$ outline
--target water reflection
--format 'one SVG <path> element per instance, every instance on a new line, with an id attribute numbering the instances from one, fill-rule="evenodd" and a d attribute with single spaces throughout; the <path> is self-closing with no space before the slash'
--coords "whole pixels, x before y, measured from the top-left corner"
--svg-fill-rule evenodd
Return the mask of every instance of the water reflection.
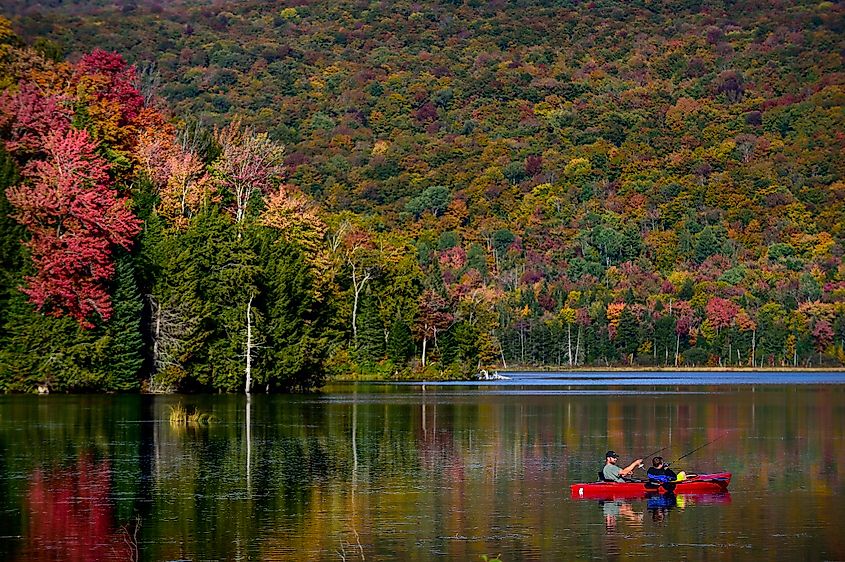
<path id="1" fill-rule="evenodd" d="M 776 548 L 783 556 L 845 558 L 845 541 L 831 515 L 845 494 L 845 387 L 732 387 L 661 389 L 662 395 L 491 395 L 451 389 L 359 385 L 332 390 L 321 396 L 273 397 L 196 396 L 192 397 L 0 397 L 0 559 L 112 559 L 112 552 L 130 560 L 136 520 L 139 559 L 395 560 L 470 559 L 502 553 L 504 560 L 554 558 L 563 551 L 574 559 L 612 551 L 626 556 L 646 553 L 653 544 L 675 544 L 678 557 L 696 557 L 700 543 L 713 545 L 713 557 L 749 558 L 754 550 Z M 593 478 L 609 446 L 628 458 L 666 443 L 675 457 L 729 431 L 729 436 L 694 455 L 682 469 L 705 472 L 732 470 L 734 498 L 678 496 L 672 505 L 658 505 L 666 497 L 602 503 L 572 501 L 568 484 Z M 184 399 L 220 420 L 204 428 L 168 424 L 169 406 Z M 73 543 L 73 556 L 56 555 Z"/>
<path id="2" fill-rule="evenodd" d="M 117 525 L 112 502 L 110 500 L 112 470 L 109 461 L 95 461 L 92 453 L 83 453 L 72 467 L 37 468 L 30 476 L 26 500 L 26 541 L 21 558 L 34 561 L 49 560 L 138 560 L 137 525 Z"/>
<path id="3" fill-rule="evenodd" d="M 643 519 L 643 512 L 634 511 L 632 504 L 628 501 L 624 500 L 607 500 L 599 502 L 604 516 L 605 528 L 608 533 L 612 533 L 617 531 L 617 527 L 618 519 L 621 518 L 627 522 L 632 528 L 641 528 Z"/>
<path id="4" fill-rule="evenodd" d="M 664 494 L 655 494 L 647 499 L 647 510 L 651 515 L 654 522 L 663 522 L 671 509 L 677 506 L 677 498 L 674 493 L 668 492 Z"/>

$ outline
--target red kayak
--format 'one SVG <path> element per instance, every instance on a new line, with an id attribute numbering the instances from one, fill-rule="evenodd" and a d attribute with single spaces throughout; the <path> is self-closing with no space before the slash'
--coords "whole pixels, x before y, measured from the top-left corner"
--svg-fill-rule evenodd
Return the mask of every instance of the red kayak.
<path id="1" fill-rule="evenodd" d="M 664 494 L 667 490 L 662 486 L 655 488 L 644 481 L 619 483 L 613 482 L 596 482 L 572 484 L 570 488 L 572 499 L 602 499 L 629 498 L 642 497 L 657 493 Z M 726 492 L 732 476 L 728 471 L 722 473 L 687 475 L 685 480 L 674 484 L 674 494 L 713 494 Z"/>

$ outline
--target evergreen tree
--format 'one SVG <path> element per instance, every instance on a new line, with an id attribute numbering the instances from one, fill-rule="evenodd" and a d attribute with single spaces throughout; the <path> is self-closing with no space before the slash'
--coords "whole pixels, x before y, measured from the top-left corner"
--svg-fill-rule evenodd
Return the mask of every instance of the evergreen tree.
<path id="1" fill-rule="evenodd" d="M 398 314 L 390 330 L 387 345 L 387 355 L 396 365 L 404 365 L 415 353 L 415 348 L 412 333 L 408 324 L 404 320 Z"/>
<path id="2" fill-rule="evenodd" d="M 11 216 L 13 210 L 6 196 L 6 189 L 18 182 L 17 169 L 13 159 L 0 145 L 0 326 L 5 325 L 10 300 L 23 282 L 21 274 L 23 267 L 22 251 L 20 241 L 24 238 L 25 230 Z M 0 336 L 0 344 L 2 344 L 2 336 Z"/>
<path id="3" fill-rule="evenodd" d="M 442 366 L 450 365 L 458 359 L 458 350 L 455 335 L 455 326 L 450 326 L 449 328 L 437 334 L 437 350 L 439 354 L 439 360 Z"/>
<path id="4" fill-rule="evenodd" d="M 385 354 L 385 345 L 384 330 L 380 320 L 374 298 L 371 291 L 365 291 L 361 300 L 358 321 L 359 325 L 356 354 L 358 361 L 365 363 L 374 363 L 383 359 Z"/>
<path id="5" fill-rule="evenodd" d="M 477 328 L 467 322 L 461 321 L 453 327 L 455 344 L 457 348 L 457 358 L 460 362 L 468 367 L 477 367 L 479 360 L 479 334 Z"/>
<path id="6" fill-rule="evenodd" d="M 627 357 L 636 352 L 639 345 L 639 324 L 635 315 L 630 310 L 627 306 L 622 311 L 616 336 L 616 346 L 620 353 Z"/>
<path id="7" fill-rule="evenodd" d="M 105 366 L 106 372 L 106 388 L 112 390 L 129 390 L 137 388 L 139 383 L 138 377 L 143 363 L 142 351 L 144 346 L 140 328 L 143 305 L 134 276 L 134 268 L 130 257 L 125 255 L 118 258 L 116 266 L 116 277 L 115 288 L 112 299 L 114 312 L 105 329 L 109 341 L 107 355 L 109 359 Z"/>
<path id="8" fill-rule="evenodd" d="M 107 343 L 97 329 L 90 330 L 81 328 L 76 321 L 68 317 L 58 318 L 37 312 L 22 292 L 16 292 L 8 302 L 7 319 L 4 327 L 6 334 L 3 348 L 0 352 L 0 390 L 34 392 L 37 386 L 47 386 L 50 390 L 63 392 L 101 390 L 104 386 L 102 366 L 108 364 Z"/>
<path id="9" fill-rule="evenodd" d="M 148 294 L 149 318 L 146 338 L 149 342 L 152 367 L 150 389 L 156 391 L 186 389 L 196 384 L 199 377 L 203 375 L 207 386 L 209 375 L 204 355 L 212 321 L 210 308 L 200 295 L 200 279 L 205 273 L 201 268 L 195 246 L 202 243 L 200 237 L 196 236 L 193 224 L 183 235 L 167 230 L 158 216 L 154 215 L 148 221 L 137 260 L 146 282 L 151 283 Z"/>
<path id="10" fill-rule="evenodd" d="M 280 239 L 275 231 L 262 229 L 258 234 L 261 268 L 259 280 L 259 297 L 257 303 L 264 316 L 263 325 L 260 330 L 264 337 L 264 343 L 258 351 L 256 382 L 269 390 L 310 390 L 324 384 L 324 364 L 330 342 L 324 315 L 326 309 L 325 304 L 315 298 L 312 273 L 306 264 L 300 249 Z"/>
<path id="11" fill-rule="evenodd" d="M 680 289 L 678 296 L 681 300 L 687 300 L 691 299 L 694 295 L 694 281 L 690 278 L 686 278 L 683 283 Z"/>
<path id="12" fill-rule="evenodd" d="M 247 350 L 247 323 L 253 324 L 254 345 L 258 345 L 260 318 L 258 309 L 254 310 L 255 317 L 247 318 L 247 309 L 251 300 L 258 294 L 257 281 L 259 268 L 250 237 L 254 235 L 254 231 L 232 222 L 230 218 L 213 209 L 199 215 L 192 233 L 195 238 L 191 241 L 199 273 L 199 296 L 210 309 L 208 318 L 210 335 L 203 364 L 196 364 L 198 382 L 217 390 L 233 392 L 244 390 L 247 351 L 254 357 L 254 350 Z"/>
<path id="13" fill-rule="evenodd" d="M 723 229 L 719 227 L 707 226 L 699 234 L 695 246 L 695 258 L 698 263 L 701 263 L 709 257 L 723 252 L 724 242 L 726 235 Z"/>
<path id="14" fill-rule="evenodd" d="M 486 277 L 488 271 L 485 251 L 484 251 L 483 247 L 478 244 L 473 244 L 470 248 L 467 254 L 467 267 L 470 268 L 475 269 L 484 277 Z"/>
<path id="15" fill-rule="evenodd" d="M 655 322 L 655 342 L 658 362 L 668 363 L 674 356 L 676 337 L 675 333 L 676 319 L 672 316 L 667 314 L 658 318 Z"/>

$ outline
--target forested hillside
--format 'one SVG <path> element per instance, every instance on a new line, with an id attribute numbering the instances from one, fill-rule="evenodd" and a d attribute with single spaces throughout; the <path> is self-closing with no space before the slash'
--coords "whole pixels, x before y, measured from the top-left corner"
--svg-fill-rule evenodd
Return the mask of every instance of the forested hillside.
<path id="1" fill-rule="evenodd" d="M 831 2 L 299 2 L 143 2 L 7 4 L 11 24 L 3 31 L 1 119 L 5 149 L 2 179 L 3 323 L 0 388 L 110 389 L 243 390 L 279 390 L 319 386 L 328 372 L 468 376 L 481 366 L 636 365 L 825 366 L 845 363 L 845 110 L 845 5 Z M 68 172 L 61 163 L 73 155 L 83 172 Z"/>

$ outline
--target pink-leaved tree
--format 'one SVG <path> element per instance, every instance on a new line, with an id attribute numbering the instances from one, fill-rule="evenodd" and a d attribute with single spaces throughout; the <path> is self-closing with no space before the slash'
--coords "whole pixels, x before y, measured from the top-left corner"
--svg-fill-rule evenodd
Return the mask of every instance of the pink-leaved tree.
<path id="1" fill-rule="evenodd" d="M 106 284 L 114 273 L 113 249 L 117 246 L 129 248 L 133 237 L 140 231 L 140 223 L 130 210 L 126 199 L 118 195 L 108 174 L 109 165 L 97 152 L 98 145 L 85 130 L 68 129 L 49 132 L 43 137 L 40 149 L 45 158 L 30 161 L 21 171 L 24 182 L 7 190 L 7 197 L 15 209 L 14 218 L 28 229 L 30 237 L 26 244 L 31 253 L 37 273 L 26 278 L 27 286 L 23 289 L 37 308 L 55 316 L 69 315 L 85 327 L 92 328 L 91 318 L 96 315 L 107 321 L 113 311 Z"/>

